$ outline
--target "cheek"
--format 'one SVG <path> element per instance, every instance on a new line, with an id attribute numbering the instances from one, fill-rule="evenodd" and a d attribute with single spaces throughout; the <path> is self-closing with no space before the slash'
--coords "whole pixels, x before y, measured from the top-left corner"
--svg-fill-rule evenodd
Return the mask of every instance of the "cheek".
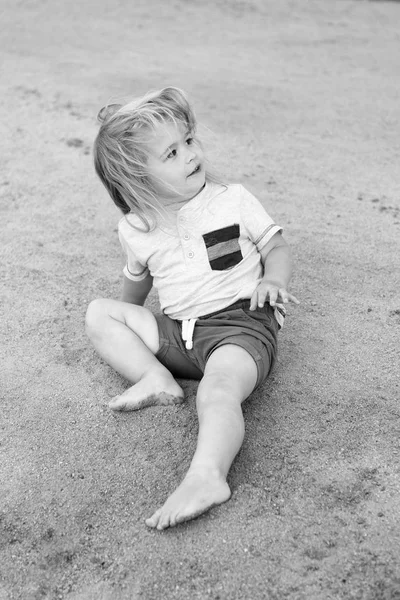
<path id="1" fill-rule="evenodd" d="M 199 160 L 203 161 L 204 159 L 204 152 L 202 148 L 198 146 L 196 148 L 196 153 Z"/>
<path id="2" fill-rule="evenodd" d="M 151 182 L 155 191 L 158 193 L 163 193 L 163 194 L 167 193 L 171 186 L 176 186 L 177 182 L 176 178 L 170 172 L 166 172 L 163 170 L 154 170 L 152 175 L 149 179 Z"/>
<path id="3" fill-rule="evenodd" d="M 156 170 L 152 169 L 149 173 L 147 179 L 148 182 L 154 190 L 159 191 L 162 186 L 162 182 L 160 176 L 156 171 Z"/>
<path id="4" fill-rule="evenodd" d="M 149 165 L 148 171 L 149 177 L 153 182 L 157 182 L 161 181 L 165 179 L 165 171 L 162 166 L 163 165 L 156 164 L 154 165 Z"/>

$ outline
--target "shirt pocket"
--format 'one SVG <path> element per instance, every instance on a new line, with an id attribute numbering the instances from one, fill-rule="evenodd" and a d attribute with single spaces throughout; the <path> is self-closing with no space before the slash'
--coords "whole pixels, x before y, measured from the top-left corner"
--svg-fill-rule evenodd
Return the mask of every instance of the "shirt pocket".
<path id="1" fill-rule="evenodd" d="M 206 248 L 209 262 L 211 269 L 217 271 L 228 270 L 240 263 L 243 259 L 241 248 L 239 244 L 240 228 L 238 224 L 234 224 L 204 234 L 202 235 Z"/>

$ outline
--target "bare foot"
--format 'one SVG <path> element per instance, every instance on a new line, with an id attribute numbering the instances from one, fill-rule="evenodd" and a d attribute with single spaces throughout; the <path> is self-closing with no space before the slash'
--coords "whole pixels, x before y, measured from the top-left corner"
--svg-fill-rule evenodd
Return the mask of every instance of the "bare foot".
<path id="1" fill-rule="evenodd" d="M 206 469 L 199 469 L 195 471 L 189 471 L 182 483 L 180 485 L 167 500 L 164 505 L 153 514 L 146 522 L 147 526 L 161 530 L 174 526 L 180 523 L 194 518 L 205 512 L 211 508 L 228 500 L 231 495 L 230 489 L 225 479 L 213 471 Z"/>
<path id="2" fill-rule="evenodd" d="M 146 407 L 156 405 L 164 405 L 179 404 L 183 402 L 184 398 L 184 394 L 182 389 L 170 374 L 149 373 L 137 383 L 120 395 L 115 397 L 110 401 L 109 406 L 113 411 L 124 411 L 137 410 Z"/>

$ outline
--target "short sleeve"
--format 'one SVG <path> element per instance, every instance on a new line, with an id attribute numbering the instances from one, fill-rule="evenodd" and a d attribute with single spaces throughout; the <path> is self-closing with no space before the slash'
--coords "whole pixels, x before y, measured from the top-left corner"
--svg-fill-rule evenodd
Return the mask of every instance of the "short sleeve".
<path id="1" fill-rule="evenodd" d="M 268 214 L 260 202 L 247 190 L 241 185 L 241 199 L 240 206 L 242 222 L 250 239 L 256 246 L 259 252 L 275 234 L 282 231 L 282 227 L 276 224 L 272 218 Z"/>
<path id="2" fill-rule="evenodd" d="M 123 270 L 124 275 L 129 279 L 133 281 L 141 281 L 145 279 L 149 274 L 149 270 L 146 265 L 141 264 L 135 255 L 130 245 L 124 236 L 120 227 L 118 233 L 121 245 L 127 257 L 127 261 L 125 266 Z"/>

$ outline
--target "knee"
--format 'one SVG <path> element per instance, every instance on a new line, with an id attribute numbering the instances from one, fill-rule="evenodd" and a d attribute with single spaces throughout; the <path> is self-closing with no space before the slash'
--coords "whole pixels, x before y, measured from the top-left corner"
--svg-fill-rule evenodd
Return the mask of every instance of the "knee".
<path id="1" fill-rule="evenodd" d="M 200 382 L 197 397 L 197 401 L 198 407 L 205 407 L 217 403 L 221 403 L 225 399 L 230 400 L 236 397 L 236 390 L 231 378 L 227 374 L 216 371 L 206 374 Z"/>
<path id="2" fill-rule="evenodd" d="M 203 377 L 204 381 L 207 385 L 213 389 L 224 391 L 228 391 L 235 386 L 233 386 L 232 378 L 230 375 L 222 371 L 215 370 L 208 373 Z"/>
<path id="3" fill-rule="evenodd" d="M 108 308 L 109 300 L 100 298 L 102 299 L 96 299 L 91 302 L 90 303 L 87 309 L 85 321 L 85 327 L 86 333 L 90 339 L 97 335 L 101 332 L 105 319 L 109 314 Z"/>
<path id="4" fill-rule="evenodd" d="M 240 435 L 244 436 L 244 424 L 241 403 L 241 399 L 232 383 L 232 379 L 224 374 L 209 374 L 204 377 L 199 386 L 196 398 L 196 405 L 199 421 L 203 421 L 208 418 L 213 421 L 222 419 L 228 428 L 233 428 L 236 432 L 240 430 Z"/>

